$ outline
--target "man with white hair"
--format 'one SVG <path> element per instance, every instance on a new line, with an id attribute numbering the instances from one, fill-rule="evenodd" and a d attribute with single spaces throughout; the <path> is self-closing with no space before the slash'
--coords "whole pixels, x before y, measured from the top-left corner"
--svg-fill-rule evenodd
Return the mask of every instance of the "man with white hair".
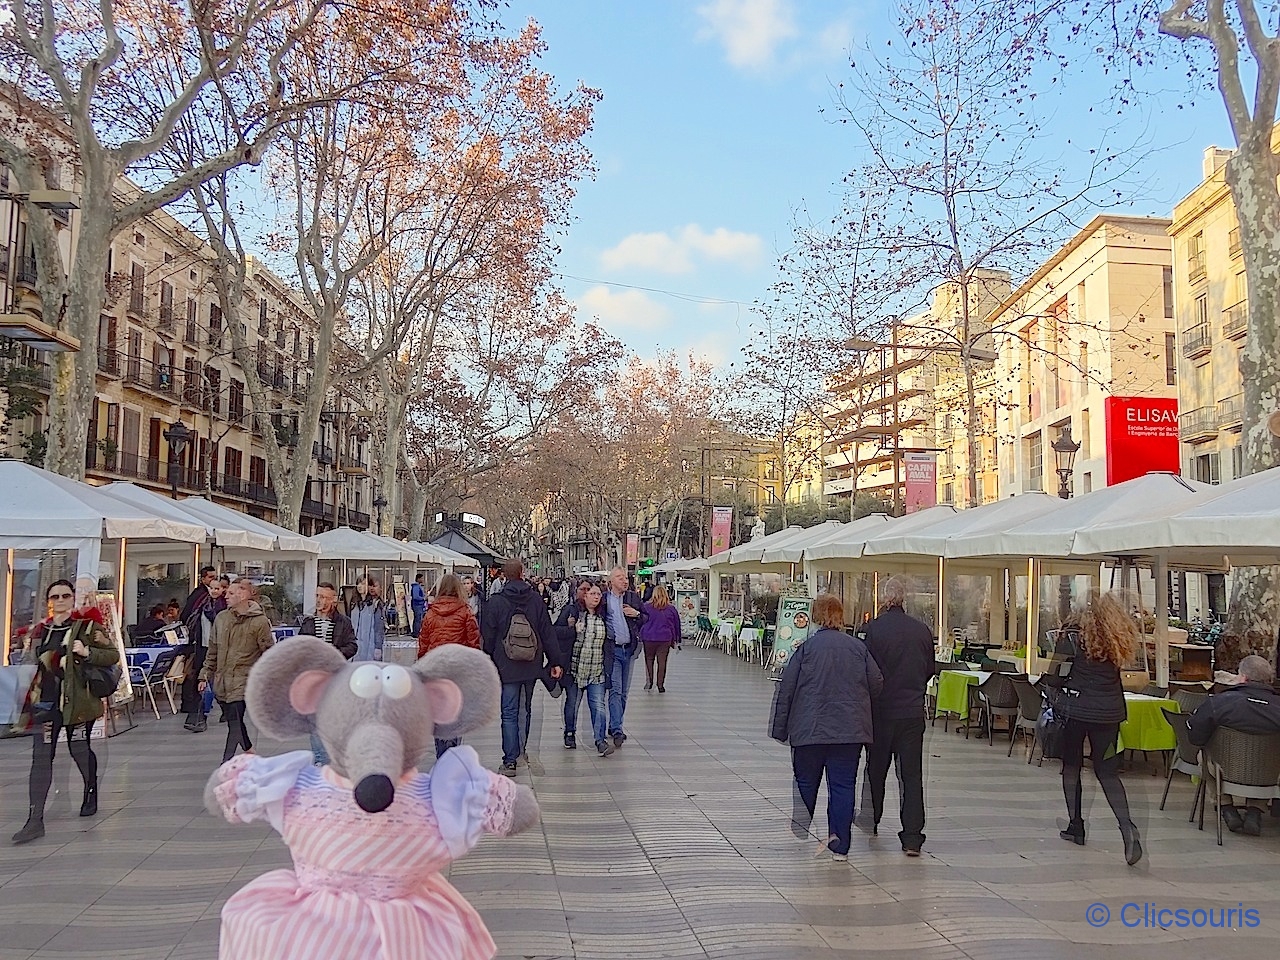
<path id="1" fill-rule="evenodd" d="M 894 576 L 882 587 L 879 616 L 864 626 L 860 634 L 884 677 L 883 688 L 872 704 L 873 742 L 868 751 L 868 775 L 874 818 L 873 833 L 878 833 L 878 825 L 883 815 L 886 776 L 896 761 L 900 784 L 900 841 L 905 855 L 918 858 L 924 841 L 923 742 L 925 731 L 925 691 L 934 669 L 934 638 L 929 626 L 905 613 L 906 581 Z"/>
<path id="2" fill-rule="evenodd" d="M 1260 656 L 1252 655 L 1241 659 L 1238 670 L 1242 681 L 1239 685 L 1210 696 L 1187 720 L 1191 742 L 1198 746 L 1206 745 L 1220 726 L 1250 734 L 1280 733 L 1280 697 L 1274 689 L 1275 673 L 1270 663 Z M 1234 803 L 1223 805 L 1221 814 L 1230 832 L 1259 836 L 1262 829 L 1262 808 L 1249 805 L 1243 812 Z"/>

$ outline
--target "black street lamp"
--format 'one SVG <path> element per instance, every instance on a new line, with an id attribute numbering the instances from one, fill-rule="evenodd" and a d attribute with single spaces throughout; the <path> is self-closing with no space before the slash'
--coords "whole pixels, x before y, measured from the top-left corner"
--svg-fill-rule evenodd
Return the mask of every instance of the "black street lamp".
<path id="1" fill-rule="evenodd" d="M 384 508 L 388 506 L 388 501 L 379 492 L 376 496 L 372 503 L 376 511 L 376 521 L 377 525 L 376 532 L 381 536 L 382 518 L 382 513 Z"/>
<path id="2" fill-rule="evenodd" d="M 193 434 L 180 420 L 170 425 L 163 433 L 163 437 L 169 443 L 169 455 L 168 472 L 172 498 L 177 500 L 177 488 L 179 465 L 179 460 Z"/>
<path id="3" fill-rule="evenodd" d="M 1056 471 L 1059 481 L 1058 497 L 1068 500 L 1071 496 L 1071 481 L 1075 458 L 1082 444 L 1073 441 L 1070 424 L 1060 428 L 1059 436 L 1051 445 L 1055 458 Z"/>

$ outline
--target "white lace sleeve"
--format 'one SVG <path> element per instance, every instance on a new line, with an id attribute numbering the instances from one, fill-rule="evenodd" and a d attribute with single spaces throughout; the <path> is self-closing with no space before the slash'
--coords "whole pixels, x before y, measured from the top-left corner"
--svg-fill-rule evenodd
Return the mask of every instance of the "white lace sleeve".
<path id="1" fill-rule="evenodd" d="M 297 751 L 272 757 L 242 755 L 234 758 L 221 768 L 222 780 L 214 789 L 214 795 L 226 819 L 231 822 L 249 822 L 266 819 L 278 833 L 282 828 L 284 799 L 297 780 L 300 773 L 312 765 L 313 759 L 311 751 Z"/>
<path id="2" fill-rule="evenodd" d="M 472 747 L 463 745 L 449 749 L 436 763 L 428 775 L 431 803 L 443 839 L 452 857 L 457 858 L 469 851 L 485 832 L 501 834 L 509 831 L 514 809 L 515 784 L 507 778 L 498 776 L 481 765 L 478 755 Z"/>

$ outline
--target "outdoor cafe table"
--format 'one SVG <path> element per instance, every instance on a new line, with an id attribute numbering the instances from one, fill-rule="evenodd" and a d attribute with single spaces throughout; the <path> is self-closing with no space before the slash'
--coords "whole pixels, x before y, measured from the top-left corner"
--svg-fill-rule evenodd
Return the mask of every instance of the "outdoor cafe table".
<path id="1" fill-rule="evenodd" d="M 1120 741 L 1117 745 L 1117 750 L 1135 750 L 1153 752 L 1174 750 L 1176 746 L 1175 733 L 1161 711 L 1167 709 L 1173 712 L 1181 712 L 1178 703 L 1172 700 L 1125 692 L 1127 718 L 1120 726 Z"/>
<path id="2" fill-rule="evenodd" d="M 969 686 L 980 684 L 990 676 L 989 672 L 962 670 L 944 670 L 938 675 L 937 697 L 935 711 L 935 717 L 950 713 L 962 717 L 967 716 L 969 711 L 968 692 Z"/>

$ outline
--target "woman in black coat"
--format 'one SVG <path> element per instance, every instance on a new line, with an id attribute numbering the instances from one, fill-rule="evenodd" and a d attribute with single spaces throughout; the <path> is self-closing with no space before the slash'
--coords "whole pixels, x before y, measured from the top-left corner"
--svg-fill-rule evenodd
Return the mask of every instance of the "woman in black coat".
<path id="1" fill-rule="evenodd" d="M 1130 866 L 1141 860 L 1142 852 L 1138 829 L 1132 821 L 1126 793 L 1118 772 L 1120 758 L 1116 749 L 1120 723 L 1127 717 L 1120 670 L 1131 659 L 1138 639 L 1137 625 L 1121 605 L 1111 594 L 1093 596 L 1085 609 L 1064 622 L 1057 644 L 1073 658 L 1066 675 L 1046 675 L 1043 682 L 1062 691 L 1058 702 L 1068 718 L 1064 729 L 1062 781 L 1070 824 L 1059 836 L 1083 846 L 1087 839 L 1082 814 L 1083 743 L 1087 737 L 1094 771 L 1118 823 L 1124 843 L 1126 861 Z"/>
<path id="2" fill-rule="evenodd" d="M 879 694 L 884 683 L 881 672 L 862 641 L 844 632 L 844 610 L 838 597 L 824 593 L 815 600 L 812 618 L 821 629 L 794 649 L 784 672 L 773 702 L 770 737 L 791 745 L 796 796 L 794 819 L 806 830 L 816 808 L 818 789 L 825 772 L 828 789 L 828 847 L 834 860 L 847 861 L 851 840 L 857 769 L 863 747 L 873 742 L 871 699 Z"/>

